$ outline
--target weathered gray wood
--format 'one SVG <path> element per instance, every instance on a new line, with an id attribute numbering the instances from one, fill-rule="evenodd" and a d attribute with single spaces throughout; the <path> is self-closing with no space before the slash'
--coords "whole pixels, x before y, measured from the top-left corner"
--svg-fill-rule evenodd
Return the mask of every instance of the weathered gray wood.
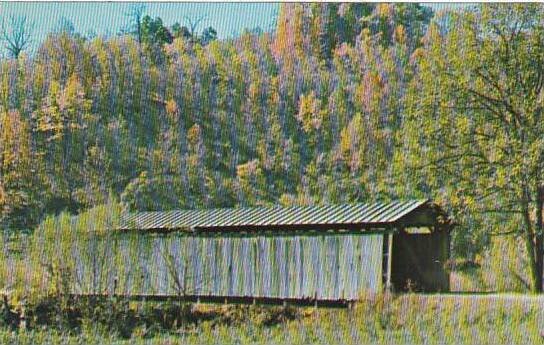
<path id="1" fill-rule="evenodd" d="M 129 294 L 185 295 L 268 298 L 292 298 L 330 300 L 356 300 L 363 292 L 378 292 L 381 288 L 383 235 L 377 234 L 353 234 L 313 236 L 296 236 L 204 237 L 176 234 L 161 236 L 127 234 L 112 241 L 96 238 L 80 242 L 79 249 L 73 252 L 76 257 L 76 283 L 74 289 L 76 293 L 112 293 L 115 285 L 116 293 Z"/>

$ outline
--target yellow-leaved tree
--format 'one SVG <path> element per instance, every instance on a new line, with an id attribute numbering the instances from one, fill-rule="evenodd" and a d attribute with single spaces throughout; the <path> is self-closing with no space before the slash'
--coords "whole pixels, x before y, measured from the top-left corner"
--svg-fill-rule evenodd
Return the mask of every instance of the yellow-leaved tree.
<path id="1" fill-rule="evenodd" d="M 36 171 L 34 165 L 36 157 L 32 155 L 30 136 L 27 123 L 16 110 L 0 112 L 0 224 L 7 226 L 24 227 L 30 223 L 35 211 L 34 204 L 38 202 L 36 195 L 37 186 L 36 182 Z"/>

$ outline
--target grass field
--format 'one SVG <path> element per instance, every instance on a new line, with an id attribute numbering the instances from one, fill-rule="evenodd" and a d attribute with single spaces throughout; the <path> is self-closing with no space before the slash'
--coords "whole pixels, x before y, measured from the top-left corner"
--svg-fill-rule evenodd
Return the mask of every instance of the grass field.
<path id="1" fill-rule="evenodd" d="M 35 327 L 29 330 L 19 330 L 3 327 L 0 333 L 0 344 L 101 344 L 105 343 L 126 344 L 260 344 L 275 343 L 308 344 L 507 344 L 535 344 L 544 343 L 544 297 L 509 294 L 491 295 L 423 295 L 409 294 L 394 297 L 376 296 L 360 302 L 352 309 L 328 309 L 264 307 L 199 305 L 191 308 L 192 320 L 167 329 L 161 329 L 159 323 L 140 322 L 130 330 L 130 334 L 121 334 L 103 320 L 81 320 L 80 328 L 68 330 L 52 326 Z M 123 323 L 121 319 L 112 322 Z M 129 308 L 138 308 L 134 305 Z"/>

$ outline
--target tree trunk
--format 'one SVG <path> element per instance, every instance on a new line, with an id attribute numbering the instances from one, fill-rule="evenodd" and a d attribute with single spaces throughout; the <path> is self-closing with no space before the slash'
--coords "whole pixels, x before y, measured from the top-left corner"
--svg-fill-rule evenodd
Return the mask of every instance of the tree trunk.
<path id="1" fill-rule="evenodd" d="M 542 292 L 542 266 L 539 270 L 539 266 L 537 258 L 542 256 L 542 247 L 538 248 L 537 247 L 535 232 L 531 219 L 528 198 L 523 201 L 523 212 L 524 232 L 523 236 L 528 257 L 529 258 L 530 282 L 531 291 L 537 293 Z"/>
<path id="2" fill-rule="evenodd" d="M 534 236 L 526 228 L 524 236 L 524 239 L 527 253 L 529 258 L 529 262 L 530 278 L 531 279 L 530 286 L 532 292 L 542 292 L 542 282 L 541 276 L 542 272 L 539 272 L 539 270 L 536 258 L 535 251 L 536 247 L 533 241 Z"/>
<path id="3" fill-rule="evenodd" d="M 536 212 L 536 225 L 534 237 L 534 241 L 535 245 L 534 252 L 536 264 L 536 277 L 535 285 L 539 288 L 535 291 L 542 292 L 543 288 L 544 260 L 544 228 L 543 230 L 544 224 L 543 214 L 544 210 L 544 186 L 537 186 L 537 196 L 536 201 L 537 205 Z"/>
<path id="4" fill-rule="evenodd" d="M 535 234 L 535 254 L 536 258 L 535 259 L 536 263 L 534 280 L 535 278 L 535 287 L 534 291 L 539 293 L 543 291 L 543 277 L 544 271 L 543 258 L 544 254 L 543 247 L 543 239 L 542 232 Z"/>

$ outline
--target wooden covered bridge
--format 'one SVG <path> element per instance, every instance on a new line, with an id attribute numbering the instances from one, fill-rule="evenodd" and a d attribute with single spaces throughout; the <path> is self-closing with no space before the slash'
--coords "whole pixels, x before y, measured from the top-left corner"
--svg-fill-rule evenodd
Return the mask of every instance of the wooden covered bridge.
<path id="1" fill-rule="evenodd" d="M 443 265 L 449 257 L 451 221 L 438 206 L 427 200 L 413 200 L 402 202 L 296 207 L 270 207 L 144 212 L 125 215 L 109 250 L 117 252 L 121 267 L 106 273 L 106 286 L 96 286 L 90 277 L 96 276 L 96 265 L 88 258 L 77 262 L 78 293 L 85 294 L 104 292 L 137 296 L 172 297 L 177 296 L 191 300 L 210 301 L 246 301 L 343 302 L 356 300 L 364 293 L 376 293 L 384 290 L 449 291 L 449 275 Z"/>

